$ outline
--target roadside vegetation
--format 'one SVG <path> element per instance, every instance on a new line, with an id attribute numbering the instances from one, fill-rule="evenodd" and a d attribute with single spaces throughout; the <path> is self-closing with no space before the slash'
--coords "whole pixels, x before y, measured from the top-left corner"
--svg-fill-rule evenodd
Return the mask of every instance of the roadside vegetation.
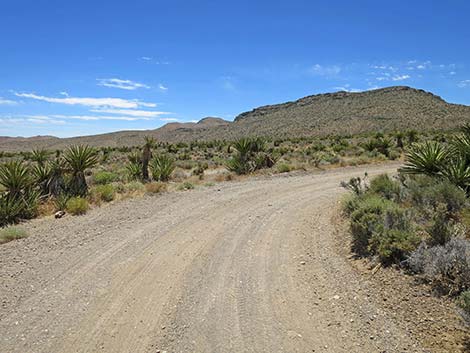
<path id="1" fill-rule="evenodd" d="M 442 134 L 419 134 L 413 130 L 386 134 L 379 133 L 356 136 L 341 136 L 269 139 L 257 137 L 248 137 L 233 141 L 218 140 L 171 144 L 156 141 L 149 136 L 144 139 L 141 146 L 94 148 L 90 146 L 71 146 L 65 150 L 50 151 L 39 149 L 28 152 L 11 153 L 0 151 L 0 228 L 40 216 L 64 212 L 74 215 L 81 215 L 91 208 L 122 199 L 144 195 L 153 195 L 169 190 L 190 190 L 196 187 L 236 179 L 248 174 L 269 174 L 358 165 L 400 159 L 408 148 L 420 138 L 440 141 Z"/>
<path id="2" fill-rule="evenodd" d="M 384 266 L 395 265 L 405 269 L 431 285 L 435 292 L 455 298 L 463 318 L 469 321 L 470 311 L 470 125 L 465 125 L 460 132 L 435 141 L 429 140 L 419 143 L 413 143 L 406 153 L 404 166 L 398 170 L 398 176 L 380 175 L 369 181 L 367 175 L 341 184 L 352 192 L 343 202 L 343 211 L 350 221 L 350 229 L 352 236 L 352 251 L 360 257 L 368 257 Z"/>

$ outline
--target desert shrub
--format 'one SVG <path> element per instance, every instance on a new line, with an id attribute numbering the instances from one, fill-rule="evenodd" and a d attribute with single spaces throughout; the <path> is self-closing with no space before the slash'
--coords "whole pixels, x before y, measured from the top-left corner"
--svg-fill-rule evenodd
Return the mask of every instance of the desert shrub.
<path id="1" fill-rule="evenodd" d="M 457 302 L 459 308 L 462 316 L 468 325 L 470 325 L 470 291 L 465 291 L 461 293 Z"/>
<path id="2" fill-rule="evenodd" d="M 119 180 L 119 176 L 115 173 L 107 171 L 99 171 L 94 174 L 93 179 L 94 183 L 99 185 L 103 185 L 111 183 Z"/>
<path id="3" fill-rule="evenodd" d="M 374 234 L 371 239 L 370 252 L 378 255 L 381 262 L 387 264 L 400 262 L 406 258 L 406 255 L 410 254 L 418 246 L 420 239 L 413 231 L 394 229 L 387 229 L 382 232 Z"/>
<path id="4" fill-rule="evenodd" d="M 194 189 L 195 188 L 194 184 L 193 184 L 190 182 L 187 181 L 183 183 L 178 185 L 177 189 L 181 191 Z"/>
<path id="5" fill-rule="evenodd" d="M 368 253 L 369 241 L 373 234 L 380 231 L 383 227 L 383 216 L 386 210 L 392 203 L 392 202 L 377 196 L 372 195 L 370 196 L 360 198 L 355 210 L 351 214 L 351 231 L 353 238 L 352 248 L 356 252 L 363 255 Z"/>
<path id="6" fill-rule="evenodd" d="M 74 215 L 81 215 L 86 213 L 89 207 L 88 202 L 87 200 L 81 197 L 72 197 L 67 201 L 66 206 L 66 211 L 71 214 Z"/>
<path id="7" fill-rule="evenodd" d="M 354 211 L 358 209 L 361 203 L 361 199 L 357 195 L 351 194 L 346 194 L 342 200 L 341 201 L 341 208 L 345 215 L 350 216 Z"/>
<path id="8" fill-rule="evenodd" d="M 462 238 L 453 237 L 446 244 L 430 247 L 423 243 L 409 257 L 407 262 L 411 270 L 417 273 L 422 273 L 424 278 L 428 280 L 434 287 L 449 294 L 457 294 L 463 291 L 470 289 L 470 241 Z"/>
<path id="9" fill-rule="evenodd" d="M 111 202 L 115 197 L 116 192 L 114 186 L 110 184 L 104 184 L 106 185 L 101 185 L 97 186 L 94 190 L 94 192 L 99 199 L 100 200 L 106 202 Z"/>
<path id="10" fill-rule="evenodd" d="M 390 200 L 399 201 L 400 199 L 401 190 L 399 182 L 393 180 L 386 174 L 382 174 L 372 179 L 370 183 L 370 191 L 373 193 L 378 194 L 385 198 Z"/>
<path id="11" fill-rule="evenodd" d="M 399 262 L 405 259 L 406 256 L 416 249 L 420 242 L 420 238 L 414 233 L 410 218 L 407 210 L 395 204 L 389 204 L 386 208 L 383 215 L 383 228 L 379 226 L 372 235 L 369 241 L 368 251 L 372 254 L 378 255 L 381 261 L 386 264 L 394 262 Z"/>
<path id="12" fill-rule="evenodd" d="M 441 203 L 436 209 L 432 217 L 432 221 L 430 225 L 425 229 L 430 236 L 430 245 L 443 245 L 453 237 L 456 233 L 456 227 L 455 223 L 447 209 L 445 205 Z"/>
<path id="13" fill-rule="evenodd" d="M 16 227 L 7 227 L 9 228 L 0 229 L 0 244 L 1 244 L 14 240 L 27 237 L 28 233 L 23 229 Z"/>
<path id="14" fill-rule="evenodd" d="M 153 182 L 145 184 L 145 188 L 146 192 L 151 194 L 155 194 L 163 192 L 167 190 L 167 184 L 160 182 Z"/>
<path id="15" fill-rule="evenodd" d="M 423 209 L 430 209 L 435 210 L 439 205 L 444 204 L 449 212 L 453 214 L 459 212 L 467 203 L 466 193 L 460 188 L 454 185 L 450 182 L 446 180 L 437 180 L 433 178 L 424 176 L 419 176 L 405 180 L 406 188 L 406 197 L 415 205 Z"/>
<path id="16" fill-rule="evenodd" d="M 277 169 L 279 173 L 286 173 L 291 171 L 291 166 L 286 163 L 281 163 L 277 164 Z"/>
<path id="17" fill-rule="evenodd" d="M 143 191 L 144 189 L 145 188 L 143 183 L 138 181 L 132 181 L 125 185 L 126 190 L 130 192 Z"/>
<path id="18" fill-rule="evenodd" d="M 175 164 L 172 158 L 166 155 L 157 155 L 152 159 L 150 163 L 150 167 L 152 174 L 154 180 L 159 181 L 168 181 L 175 168 Z"/>

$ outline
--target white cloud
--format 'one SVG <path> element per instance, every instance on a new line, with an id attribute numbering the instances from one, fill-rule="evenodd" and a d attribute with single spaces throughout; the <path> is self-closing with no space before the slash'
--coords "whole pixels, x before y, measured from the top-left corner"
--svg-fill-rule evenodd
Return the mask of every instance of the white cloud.
<path id="1" fill-rule="evenodd" d="M 400 76 L 396 76 L 392 77 L 392 81 L 400 81 L 409 79 L 412 77 L 409 75 L 398 75 Z"/>
<path id="2" fill-rule="evenodd" d="M 40 124 L 63 125 L 67 122 L 63 120 L 54 119 L 46 116 L 36 116 L 14 117 L 7 117 L 3 116 L 5 117 L 0 117 L 0 123 L 4 126 L 24 126 L 32 124 Z"/>
<path id="3" fill-rule="evenodd" d="M 98 81 L 98 85 L 113 88 L 117 88 L 127 90 L 135 90 L 139 88 L 150 88 L 149 86 L 144 84 L 129 80 L 124 80 L 117 78 L 108 78 L 106 79 L 97 79 Z"/>
<path id="4" fill-rule="evenodd" d="M 156 103 L 148 103 L 142 102 L 138 100 L 129 100 L 118 98 L 95 98 L 73 97 L 63 97 L 59 98 L 55 97 L 50 97 L 37 95 L 33 93 L 15 93 L 16 96 L 21 97 L 33 99 L 43 101 L 51 103 L 57 103 L 71 105 L 81 105 L 91 107 L 102 107 L 125 108 L 152 107 L 156 107 Z"/>
<path id="5" fill-rule="evenodd" d="M 104 116 L 84 115 L 52 115 L 53 118 L 68 119 L 78 120 L 91 121 L 111 120 L 120 121 L 129 121 L 148 120 L 152 120 L 152 118 L 146 117 L 124 116 Z"/>
<path id="6" fill-rule="evenodd" d="M 161 115 L 172 114 L 169 112 L 153 111 L 139 110 L 117 109 L 92 109 L 91 112 L 98 113 L 113 114 L 122 115 L 126 115 L 136 117 L 143 117 L 148 118 L 157 117 Z"/>
<path id="7" fill-rule="evenodd" d="M 334 87 L 334 89 L 336 89 L 340 91 L 344 91 L 348 92 L 355 93 L 363 91 L 363 90 L 355 88 L 351 88 L 349 84 L 347 84 L 343 86 Z"/>
<path id="8" fill-rule="evenodd" d="M 163 91 L 167 91 L 168 89 L 169 88 L 163 85 L 164 84 L 159 84 L 158 88 Z"/>
<path id="9" fill-rule="evenodd" d="M 139 59 L 146 61 L 148 61 L 152 60 L 152 58 L 147 56 L 143 56 Z"/>
<path id="10" fill-rule="evenodd" d="M 455 71 L 451 71 L 449 74 L 449 75 L 453 75 L 451 76 L 456 75 L 456 72 Z"/>
<path id="11" fill-rule="evenodd" d="M 469 87 L 470 85 L 470 79 L 466 79 L 468 80 L 463 80 L 458 83 L 458 87 L 463 88 Z"/>
<path id="12" fill-rule="evenodd" d="M 0 98 L 0 105 L 17 105 L 18 103 L 18 102 L 11 100 L 5 99 L 1 97 Z"/>
<path id="13" fill-rule="evenodd" d="M 314 64 L 308 71 L 310 74 L 320 76 L 334 76 L 338 75 L 341 71 L 341 67 L 334 65 L 323 66 L 319 64 Z"/>
<path id="14" fill-rule="evenodd" d="M 180 121 L 179 119 L 175 118 L 161 118 L 158 120 L 166 122 L 176 122 Z"/>

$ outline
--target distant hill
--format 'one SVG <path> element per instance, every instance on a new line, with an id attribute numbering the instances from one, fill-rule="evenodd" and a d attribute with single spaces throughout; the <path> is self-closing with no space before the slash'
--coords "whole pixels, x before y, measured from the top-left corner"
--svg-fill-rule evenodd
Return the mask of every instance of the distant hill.
<path id="1" fill-rule="evenodd" d="M 231 123 L 220 118 L 208 117 L 196 123 L 171 123 L 154 130 L 142 131 L 122 131 L 98 135 L 59 139 L 54 137 L 12 138 L 0 137 L 0 151 L 28 150 L 37 147 L 56 149 L 72 144 L 88 144 L 94 146 L 120 146 L 141 144 L 143 137 L 149 135 L 161 141 L 171 142 L 197 140 L 226 139 L 230 140 L 249 135 L 285 137 L 292 136 L 318 136 L 332 134 L 354 134 L 366 132 L 413 129 L 422 130 L 449 129 L 454 128 L 465 122 L 470 122 L 470 106 L 448 103 L 438 96 L 425 91 L 404 86 L 396 86 L 357 93 L 341 92 L 314 95 L 302 98 L 296 101 L 260 107 L 241 114 Z"/>

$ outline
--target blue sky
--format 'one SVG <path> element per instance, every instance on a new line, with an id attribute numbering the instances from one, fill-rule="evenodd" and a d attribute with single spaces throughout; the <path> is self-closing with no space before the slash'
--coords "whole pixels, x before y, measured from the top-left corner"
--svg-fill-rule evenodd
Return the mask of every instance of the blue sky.
<path id="1" fill-rule="evenodd" d="M 208 116 L 219 116 L 230 120 L 240 113 L 260 105 L 284 102 L 312 94 L 341 90 L 358 91 L 394 85 L 407 85 L 431 91 L 452 102 L 470 105 L 470 27 L 468 21 L 470 2 L 466 1 L 280 1 L 141 1 L 1 0 L 0 5 L 0 135 L 15 136 L 54 135 L 63 137 L 99 133 L 127 129 L 152 129 L 171 121 L 193 121 Z"/>

